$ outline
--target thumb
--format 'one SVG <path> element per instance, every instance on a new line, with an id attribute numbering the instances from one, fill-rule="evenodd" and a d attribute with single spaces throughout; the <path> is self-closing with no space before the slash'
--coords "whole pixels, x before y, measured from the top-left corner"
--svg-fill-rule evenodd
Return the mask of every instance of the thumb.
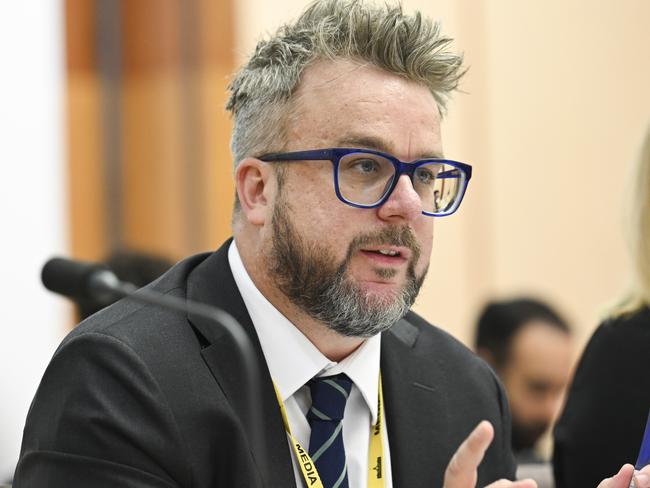
<path id="1" fill-rule="evenodd" d="M 610 478 L 603 480 L 598 486 L 598 488 L 628 488 L 632 480 L 632 476 L 634 472 L 633 466 L 629 464 L 624 464 L 617 474 Z"/>
<path id="2" fill-rule="evenodd" d="M 459 447 L 453 456 L 447 467 L 445 474 L 443 488 L 475 488 L 477 481 L 477 469 L 483 458 L 486 450 L 492 441 L 494 436 L 494 430 L 491 424 L 487 421 L 482 421 L 478 425 Z"/>

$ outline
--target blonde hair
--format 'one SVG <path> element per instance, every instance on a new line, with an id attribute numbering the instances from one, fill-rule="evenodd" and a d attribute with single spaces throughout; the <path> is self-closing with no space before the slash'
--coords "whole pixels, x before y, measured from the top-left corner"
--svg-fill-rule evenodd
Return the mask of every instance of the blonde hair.
<path id="1" fill-rule="evenodd" d="M 464 72 L 462 56 L 446 50 L 452 39 L 440 35 L 439 25 L 423 18 L 419 12 L 412 15 L 405 15 L 400 4 L 377 6 L 361 0 L 315 0 L 294 23 L 283 25 L 271 38 L 259 42 L 251 58 L 236 74 L 229 86 L 230 95 L 226 108 L 232 113 L 234 124 L 231 146 L 235 167 L 244 157 L 259 155 L 263 152 L 281 150 L 285 142 L 284 128 L 286 118 L 292 111 L 292 97 L 304 69 L 316 60 L 344 58 L 368 62 L 390 72 L 427 86 L 443 114 L 450 93 L 456 89 Z"/>
<path id="2" fill-rule="evenodd" d="M 650 124 L 646 131 L 645 137 L 635 171 L 628 211 L 627 222 L 627 232 L 631 251 L 633 270 L 633 283 L 631 288 L 621 301 L 611 309 L 610 315 L 616 317 L 633 313 L 650 304 Z"/>

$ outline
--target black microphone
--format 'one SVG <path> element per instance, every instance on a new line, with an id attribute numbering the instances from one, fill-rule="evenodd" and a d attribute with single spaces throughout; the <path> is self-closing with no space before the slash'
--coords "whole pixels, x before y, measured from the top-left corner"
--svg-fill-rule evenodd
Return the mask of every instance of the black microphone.
<path id="1" fill-rule="evenodd" d="M 59 257 L 54 257 L 47 261 L 42 270 L 41 276 L 42 282 L 48 290 L 71 298 L 97 300 L 108 305 L 120 298 L 127 297 L 145 303 L 176 311 L 200 316 L 222 327 L 231 336 L 243 358 L 243 372 L 247 381 L 243 382 L 251 418 L 252 443 L 261 446 L 265 446 L 263 414 L 255 400 L 263 389 L 258 367 L 260 359 L 256 353 L 249 337 L 238 322 L 228 312 L 209 305 L 159 293 L 147 288 L 138 288 L 133 284 L 120 281 L 116 275 L 106 267 L 97 263 L 80 261 Z"/>
<path id="2" fill-rule="evenodd" d="M 105 266 L 97 263 L 72 260 L 67 258 L 55 257 L 47 261 L 42 270 L 41 276 L 42 282 L 48 290 L 78 300 L 92 300 L 107 306 L 118 299 L 128 295 L 137 290 L 136 286 L 129 283 L 121 282 L 114 273 Z"/>

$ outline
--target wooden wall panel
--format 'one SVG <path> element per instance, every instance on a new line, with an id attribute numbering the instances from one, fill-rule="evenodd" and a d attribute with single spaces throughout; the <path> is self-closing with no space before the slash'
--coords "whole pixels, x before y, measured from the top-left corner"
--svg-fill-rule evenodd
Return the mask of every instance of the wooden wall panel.
<path id="1" fill-rule="evenodd" d="M 191 0 L 144 0 L 109 3 L 105 0 L 67 0 L 68 102 L 72 247 L 74 255 L 89 259 L 102 258 L 114 247 L 125 247 L 175 258 L 194 252 L 215 248 L 230 232 L 230 216 L 233 199 L 231 160 L 229 149 L 230 123 L 224 109 L 228 78 L 234 69 L 231 1 Z"/>
<path id="2" fill-rule="evenodd" d="M 208 243 L 222 243 L 231 233 L 231 216 L 234 199 L 234 185 L 232 159 L 229 152 L 225 152 L 223 148 L 229 147 L 230 137 L 232 126 L 228 118 L 219 116 L 226 102 L 224 83 L 232 71 L 226 67 L 215 67 L 202 75 L 201 84 L 202 98 L 208 102 L 203 107 L 202 119 L 203 121 L 201 137 L 205 141 L 202 167 L 204 188 L 201 206 L 205 211 L 204 217 L 206 224 L 204 237 Z"/>
<path id="3" fill-rule="evenodd" d="M 107 252 L 105 229 L 104 225 L 105 203 L 102 180 L 100 109 L 100 88 L 97 77 L 96 52 L 94 48 L 95 30 L 95 14 L 94 3 L 86 0 L 68 0 L 65 4 L 66 31 L 67 95 L 66 105 L 67 117 L 68 160 L 69 164 L 68 181 L 68 203 L 70 211 L 70 241 L 71 253 L 78 258 L 87 259 L 97 259 Z"/>
<path id="4" fill-rule="evenodd" d="M 212 0 L 201 0 L 201 12 L 199 29 L 202 33 L 199 51 L 204 68 L 201 72 L 199 82 L 201 98 L 204 102 L 201 106 L 201 135 L 203 151 L 202 158 L 203 182 L 205 186 L 202 196 L 201 208 L 205 209 L 205 239 L 212 243 L 220 243 L 231 234 L 230 227 L 231 212 L 234 200 L 234 185 L 232 163 L 230 152 L 223 149 L 229 147 L 232 126 L 230 119 L 224 115 L 227 98 L 227 84 L 235 68 L 234 50 L 234 15 L 232 2 L 216 2 Z M 228 43 L 221 42 L 228 38 Z"/>

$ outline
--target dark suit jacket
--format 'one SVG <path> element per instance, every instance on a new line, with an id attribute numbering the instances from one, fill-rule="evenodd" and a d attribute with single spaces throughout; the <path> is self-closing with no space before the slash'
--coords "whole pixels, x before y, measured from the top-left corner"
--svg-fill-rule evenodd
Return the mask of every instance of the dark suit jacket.
<path id="1" fill-rule="evenodd" d="M 568 394 L 564 410 L 555 428 L 554 470 L 557 488 L 594 488 L 603 479 L 616 473 L 624 463 L 635 463 L 637 458 L 650 408 L 650 309 L 645 308 L 634 315 L 607 321 L 600 325 L 590 340 L 581 358 Z"/>
<path id="2" fill-rule="evenodd" d="M 20 458 L 14 481 L 15 488 L 38 487 L 174 487 L 279 488 L 295 486 L 289 448 L 266 363 L 259 361 L 263 382 L 257 403 L 265 415 L 265 446 L 249 442 L 251 419 L 242 390 L 241 359 L 222 328 L 202 319 L 146 305 L 127 298 L 82 322 L 61 344 L 46 371 L 28 415 Z M 510 422 L 506 397 L 493 372 L 460 343 L 411 312 L 383 336 L 381 363 L 394 486 L 408 488 L 440 488 L 445 468 L 457 446 L 481 419 L 491 420 L 497 435 L 479 471 L 479 487 L 497 478 L 514 476 L 514 463 L 509 446 Z M 232 314 L 250 336 L 260 357 L 262 353 L 254 328 L 232 276 L 225 245 L 215 253 L 194 256 L 180 263 L 150 287 L 160 292 L 216 306 Z"/>

